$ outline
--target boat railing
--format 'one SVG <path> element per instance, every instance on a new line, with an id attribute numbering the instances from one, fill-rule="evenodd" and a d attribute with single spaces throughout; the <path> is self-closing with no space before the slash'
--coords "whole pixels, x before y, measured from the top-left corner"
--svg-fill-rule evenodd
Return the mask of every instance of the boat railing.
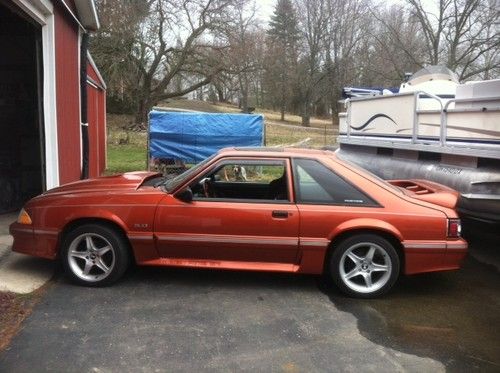
<path id="1" fill-rule="evenodd" d="M 418 101 L 421 95 L 424 95 L 431 98 L 435 100 L 439 103 L 440 107 L 440 132 L 439 143 L 444 146 L 446 142 L 444 138 L 442 138 L 446 136 L 446 128 L 443 128 L 443 123 L 446 116 L 442 99 L 438 96 L 424 91 L 416 91 L 414 94 L 414 115 L 412 133 L 412 137 L 411 142 L 414 144 L 419 143 L 418 136 L 419 123 L 418 118 Z"/>
<path id="2" fill-rule="evenodd" d="M 445 119 L 445 112 L 444 105 L 442 100 L 439 96 L 423 91 L 417 91 L 413 93 L 414 99 L 414 110 L 411 143 L 414 144 L 421 143 L 425 142 L 418 140 L 418 131 L 419 127 L 418 116 L 418 101 L 421 95 L 424 95 L 431 98 L 435 100 L 439 103 L 440 109 L 439 109 L 441 120 L 441 124 L 440 137 L 439 142 L 444 145 L 447 142 L 442 138 L 446 135 L 446 130 L 443 126 L 443 119 Z M 347 110 L 346 135 L 348 139 L 351 137 L 351 110 L 352 106 L 350 98 L 346 98 L 343 102 L 344 106 Z M 384 97 L 391 97 L 391 95 L 387 96 L 375 96 L 379 98 Z"/>
<path id="3" fill-rule="evenodd" d="M 462 98 L 458 99 L 456 98 L 448 100 L 444 106 L 442 110 L 441 116 L 440 135 L 440 143 L 442 146 L 446 146 L 447 131 L 448 113 L 448 109 L 451 104 L 462 103 L 466 103 L 489 102 L 498 100 L 498 96 L 490 96 L 492 97 L 470 98 Z M 487 110 L 500 110 L 500 107 L 496 107 L 492 109 L 487 109 L 483 107 L 477 108 L 461 108 L 460 111 L 463 112 L 483 112 Z"/>
<path id="4" fill-rule="evenodd" d="M 423 91 L 412 92 L 414 97 L 413 107 L 414 111 L 413 116 L 413 123 L 411 137 L 408 139 L 411 144 L 417 144 L 422 145 L 431 143 L 438 144 L 443 147 L 447 146 L 448 113 L 450 109 L 450 105 L 460 103 L 472 103 L 498 101 L 498 96 L 485 97 L 479 98 L 463 98 L 443 99 L 436 95 Z M 439 134 L 435 139 L 426 138 L 425 140 L 419 138 L 419 115 L 428 112 L 434 112 L 440 115 Z M 343 102 L 347 110 L 346 123 L 346 136 L 349 140 L 353 136 L 359 135 L 356 133 L 352 135 L 351 122 L 351 116 L 352 105 L 358 98 L 354 100 L 347 98 Z M 435 100 L 440 106 L 433 110 L 419 110 L 419 99 L 423 96 Z M 460 108 L 459 112 L 484 112 L 485 110 L 492 111 L 500 111 L 500 105 L 487 109 L 483 107 L 467 108 Z M 393 97 L 390 95 L 386 96 L 380 95 L 375 98 L 386 98 Z"/>

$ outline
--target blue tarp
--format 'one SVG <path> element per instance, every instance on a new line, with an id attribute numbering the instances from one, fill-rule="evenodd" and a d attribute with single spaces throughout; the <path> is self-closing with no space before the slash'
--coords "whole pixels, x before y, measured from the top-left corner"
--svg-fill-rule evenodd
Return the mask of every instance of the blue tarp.
<path id="1" fill-rule="evenodd" d="M 262 115 L 247 114 L 191 113 L 167 112 L 153 110 L 149 113 L 150 133 L 150 157 L 159 158 L 177 159 L 187 162 L 198 162 L 208 157 L 224 147 L 242 147 L 263 145 L 264 131 L 264 124 Z"/>

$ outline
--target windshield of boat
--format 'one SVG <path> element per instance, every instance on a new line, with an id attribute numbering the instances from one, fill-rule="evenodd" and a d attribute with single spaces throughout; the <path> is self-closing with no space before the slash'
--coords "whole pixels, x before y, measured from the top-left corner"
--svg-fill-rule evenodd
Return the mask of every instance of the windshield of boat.
<path id="1" fill-rule="evenodd" d="M 216 155 L 215 154 L 193 166 L 181 174 L 173 178 L 165 180 L 162 185 L 167 192 L 172 191 L 189 179 L 191 176 L 196 174 L 198 170 L 199 170 L 211 161 Z"/>

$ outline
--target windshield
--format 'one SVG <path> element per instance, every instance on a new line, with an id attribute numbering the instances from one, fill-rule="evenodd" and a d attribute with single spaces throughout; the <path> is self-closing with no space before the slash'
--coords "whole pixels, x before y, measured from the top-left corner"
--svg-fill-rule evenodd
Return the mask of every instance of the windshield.
<path id="1" fill-rule="evenodd" d="M 175 189 L 182 184 L 187 180 L 193 175 L 197 173 L 197 171 L 210 162 L 217 154 L 213 154 L 213 155 L 200 162 L 176 177 L 167 180 L 161 185 L 169 192 Z"/>

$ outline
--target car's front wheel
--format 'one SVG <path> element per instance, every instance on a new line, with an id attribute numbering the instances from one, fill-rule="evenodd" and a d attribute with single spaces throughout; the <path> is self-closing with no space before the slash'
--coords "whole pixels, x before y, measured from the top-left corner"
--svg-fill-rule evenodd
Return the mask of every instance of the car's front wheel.
<path id="1" fill-rule="evenodd" d="M 70 278 L 76 283 L 88 286 L 101 286 L 108 285 L 116 281 L 121 277 L 128 267 L 129 257 L 126 239 L 118 232 L 110 227 L 96 224 L 85 224 L 74 229 L 67 234 L 63 241 L 61 255 L 64 269 Z"/>
<path id="2" fill-rule="evenodd" d="M 390 290 L 395 283 L 399 275 L 400 265 L 399 257 L 395 249 L 391 243 L 385 239 L 379 236 L 371 234 L 360 234 L 348 238 L 339 243 L 335 249 L 330 259 L 330 266 L 329 270 L 333 280 L 340 290 L 348 295 L 359 298 L 373 298 L 381 295 Z"/>

